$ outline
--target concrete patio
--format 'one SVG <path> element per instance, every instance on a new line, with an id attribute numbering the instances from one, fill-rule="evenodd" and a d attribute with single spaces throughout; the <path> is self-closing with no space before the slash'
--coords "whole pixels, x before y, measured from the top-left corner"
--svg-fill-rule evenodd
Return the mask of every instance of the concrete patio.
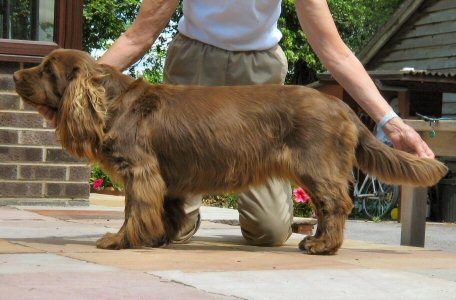
<path id="1" fill-rule="evenodd" d="M 297 246 L 303 235 L 293 234 L 285 246 L 265 248 L 249 246 L 244 243 L 239 227 L 225 224 L 237 218 L 237 212 L 232 210 L 203 207 L 202 212 L 203 223 L 196 236 L 188 244 L 175 244 L 162 248 L 110 251 L 95 248 L 95 240 L 107 231 L 115 232 L 123 222 L 122 199 L 115 197 L 102 197 L 92 196 L 91 206 L 71 208 L 53 207 L 0 207 L 0 299 L 157 299 L 401 299 L 456 299 L 456 252 L 388 245 L 359 240 L 346 240 L 337 256 L 310 256 L 299 251 Z"/>

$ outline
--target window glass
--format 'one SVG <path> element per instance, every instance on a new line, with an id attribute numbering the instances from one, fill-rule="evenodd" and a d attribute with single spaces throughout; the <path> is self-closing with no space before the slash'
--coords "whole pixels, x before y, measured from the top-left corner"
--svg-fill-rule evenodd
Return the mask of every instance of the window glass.
<path id="1" fill-rule="evenodd" d="M 47 41 L 54 41 L 54 22 L 55 0 L 0 0 L 0 38 L 9 39 Z"/>

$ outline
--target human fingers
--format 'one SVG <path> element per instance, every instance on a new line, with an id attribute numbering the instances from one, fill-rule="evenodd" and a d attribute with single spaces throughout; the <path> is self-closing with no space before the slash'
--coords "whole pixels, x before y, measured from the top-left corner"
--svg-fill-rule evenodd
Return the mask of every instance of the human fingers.
<path id="1" fill-rule="evenodd" d="M 435 158 L 435 154 L 434 153 L 427 144 L 426 142 L 422 141 L 421 148 L 420 152 L 418 154 L 420 157 Z"/>

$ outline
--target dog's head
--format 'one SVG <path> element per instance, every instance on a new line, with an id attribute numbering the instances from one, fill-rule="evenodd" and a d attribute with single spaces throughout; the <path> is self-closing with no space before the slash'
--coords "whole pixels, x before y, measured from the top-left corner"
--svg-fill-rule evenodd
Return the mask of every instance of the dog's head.
<path id="1" fill-rule="evenodd" d="M 35 105 L 43 105 L 55 110 L 59 110 L 63 104 L 63 101 L 69 93 L 73 93 L 73 89 L 80 88 L 82 83 L 95 75 L 100 73 L 101 68 L 88 53 L 82 51 L 58 49 L 53 52 L 43 59 L 42 63 L 35 67 L 15 72 L 13 77 L 16 84 L 16 92 L 26 101 Z M 89 88 L 94 89 L 92 82 L 86 82 Z"/>
<path id="2" fill-rule="evenodd" d="M 103 128 L 105 123 L 106 99 L 105 78 L 109 76 L 113 69 L 107 66 L 99 65 L 89 54 L 82 51 L 59 49 L 44 58 L 41 64 L 35 67 L 18 71 L 14 75 L 17 93 L 26 101 L 34 105 L 42 105 L 55 111 L 59 120 L 57 133 L 63 146 L 78 157 L 85 156 L 94 160 L 96 149 L 103 139 Z"/>

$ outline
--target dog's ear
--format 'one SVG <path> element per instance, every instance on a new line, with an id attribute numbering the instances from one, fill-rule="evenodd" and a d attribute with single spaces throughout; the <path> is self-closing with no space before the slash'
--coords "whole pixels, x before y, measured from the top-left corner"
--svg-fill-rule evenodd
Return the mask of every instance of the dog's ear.
<path id="1" fill-rule="evenodd" d="M 112 66 L 103 64 L 97 64 L 97 66 L 93 79 L 96 84 L 102 85 L 105 90 L 105 94 L 108 101 L 110 101 L 118 97 L 134 80 L 134 79 L 130 77 L 123 74 Z"/>
<path id="2" fill-rule="evenodd" d="M 60 121 L 57 129 L 57 133 L 64 148 L 78 157 L 87 157 L 90 161 L 95 160 L 97 152 L 103 141 L 104 134 L 103 129 L 105 125 L 106 104 L 105 91 L 102 85 L 95 83 L 88 68 L 80 67 L 75 66 L 67 75 L 68 85 L 65 91 L 59 110 Z"/>
<path id="3" fill-rule="evenodd" d="M 69 83 L 70 82 L 77 77 L 78 74 L 80 70 L 81 69 L 77 66 L 75 66 L 71 68 L 66 74 L 66 79 Z"/>

